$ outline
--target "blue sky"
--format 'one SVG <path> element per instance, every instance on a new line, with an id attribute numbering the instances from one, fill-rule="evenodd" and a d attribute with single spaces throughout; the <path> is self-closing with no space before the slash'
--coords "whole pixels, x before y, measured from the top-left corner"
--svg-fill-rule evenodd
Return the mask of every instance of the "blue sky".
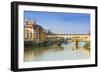
<path id="1" fill-rule="evenodd" d="M 38 25 L 40 25 L 44 28 L 48 30 L 49 29 L 53 32 L 59 34 L 74 34 L 72 33 L 83 34 L 88 33 L 90 30 L 90 14 L 76 13 L 67 13 L 53 12 L 43 12 L 29 11 L 24 11 L 24 19 L 25 21 L 30 20 L 28 19 L 35 20 L 36 21 Z"/>

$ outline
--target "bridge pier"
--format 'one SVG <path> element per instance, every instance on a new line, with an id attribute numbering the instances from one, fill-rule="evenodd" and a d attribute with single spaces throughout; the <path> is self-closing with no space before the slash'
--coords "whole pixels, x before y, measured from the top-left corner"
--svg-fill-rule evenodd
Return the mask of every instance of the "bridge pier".
<path id="1" fill-rule="evenodd" d="M 75 40 L 73 41 L 74 45 L 73 50 L 77 50 L 79 47 L 78 48 L 79 42 L 78 40 Z"/>

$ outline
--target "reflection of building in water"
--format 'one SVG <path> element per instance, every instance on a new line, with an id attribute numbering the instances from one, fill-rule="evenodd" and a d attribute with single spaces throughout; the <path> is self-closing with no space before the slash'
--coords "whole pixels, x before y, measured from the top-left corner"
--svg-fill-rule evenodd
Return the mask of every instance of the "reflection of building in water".
<path id="1" fill-rule="evenodd" d="M 46 34 L 45 29 L 44 29 L 39 25 L 37 25 L 35 21 L 29 20 L 30 21 L 26 21 L 24 27 L 24 37 L 25 41 L 37 41 L 41 40 L 42 41 L 46 40 Z"/>
<path id="2" fill-rule="evenodd" d="M 24 53 L 25 53 L 24 56 L 24 61 L 26 62 L 31 61 L 35 61 L 36 59 L 36 57 L 42 56 L 48 51 L 52 51 L 58 53 L 56 52 L 64 51 L 64 48 L 62 47 L 57 47 L 51 46 L 53 47 L 42 47 L 44 48 L 40 47 L 38 49 L 38 47 L 33 49 L 31 48 L 25 48 Z M 37 58 L 37 60 L 38 60 L 38 59 Z"/>

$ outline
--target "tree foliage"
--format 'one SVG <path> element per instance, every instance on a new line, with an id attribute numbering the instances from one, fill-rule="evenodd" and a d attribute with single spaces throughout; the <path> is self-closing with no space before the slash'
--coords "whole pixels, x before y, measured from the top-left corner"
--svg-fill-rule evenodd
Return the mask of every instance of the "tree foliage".
<path id="1" fill-rule="evenodd" d="M 87 43 L 83 46 L 84 48 L 85 49 L 89 51 L 90 51 L 90 42 L 85 42 Z"/>

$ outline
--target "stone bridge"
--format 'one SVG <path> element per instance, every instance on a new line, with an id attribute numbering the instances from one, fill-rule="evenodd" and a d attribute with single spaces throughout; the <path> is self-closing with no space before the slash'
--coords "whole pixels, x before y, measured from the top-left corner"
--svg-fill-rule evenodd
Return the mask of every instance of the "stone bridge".
<path id="1" fill-rule="evenodd" d="M 57 41 L 58 42 L 54 44 L 61 45 L 61 43 L 63 43 L 66 42 L 64 43 L 70 42 L 74 44 L 73 49 L 77 49 L 78 47 L 78 45 L 80 41 L 83 42 L 89 42 L 90 40 L 90 35 L 88 34 L 50 34 L 52 35 L 48 35 L 47 38 L 53 41 Z"/>
<path id="2" fill-rule="evenodd" d="M 52 39 L 56 40 L 54 39 L 58 40 L 65 39 L 63 40 L 68 40 L 72 41 L 72 42 L 77 40 L 80 41 L 90 41 L 90 34 L 51 34 L 46 37 Z"/>

